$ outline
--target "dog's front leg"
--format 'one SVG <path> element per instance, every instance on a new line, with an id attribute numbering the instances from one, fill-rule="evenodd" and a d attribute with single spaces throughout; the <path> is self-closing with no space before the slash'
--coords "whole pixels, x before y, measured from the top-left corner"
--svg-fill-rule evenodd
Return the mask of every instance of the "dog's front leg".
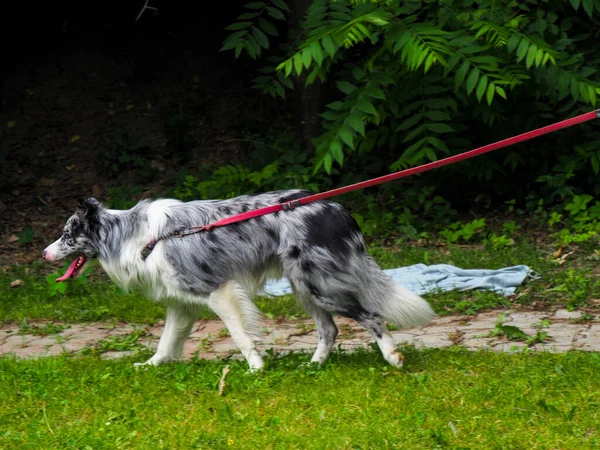
<path id="1" fill-rule="evenodd" d="M 143 363 L 136 363 L 135 366 L 140 366 L 151 365 L 156 366 L 174 360 L 180 359 L 182 355 L 184 342 L 189 335 L 196 319 L 196 314 L 188 308 L 172 306 L 168 306 L 164 329 L 159 341 L 158 347 L 156 353 L 147 361 Z"/>
<path id="2" fill-rule="evenodd" d="M 249 301 L 246 295 L 238 284 L 234 282 L 228 282 L 223 285 L 209 297 L 208 306 L 221 318 L 228 330 L 232 338 L 246 359 L 249 365 L 250 371 L 253 372 L 260 370 L 264 365 L 263 360 L 256 348 L 253 340 L 246 330 L 252 327 L 252 320 L 242 314 L 241 302 L 245 301 Z"/>

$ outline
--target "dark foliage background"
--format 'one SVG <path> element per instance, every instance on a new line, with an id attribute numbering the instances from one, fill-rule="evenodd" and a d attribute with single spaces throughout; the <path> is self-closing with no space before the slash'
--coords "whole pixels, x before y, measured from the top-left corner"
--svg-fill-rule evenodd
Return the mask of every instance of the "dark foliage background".
<path id="1" fill-rule="evenodd" d="M 44 236 L 55 234 L 79 196 L 94 195 L 117 208 L 127 208 L 141 197 L 171 195 L 184 199 L 221 197 L 272 189 L 298 187 L 321 190 L 434 160 L 594 109 L 600 88 L 597 77 L 599 0 L 544 1 L 472 0 L 369 2 L 287 1 L 210 3 L 155 0 L 136 22 L 144 2 L 39 2 L 7 4 L 0 18 L 0 31 L 4 46 L 0 93 L 0 217 L 4 255 L 34 258 Z M 403 236 L 414 240 L 427 231 L 445 229 L 461 218 L 509 213 L 536 219 L 536 223 L 569 226 L 569 217 L 587 214 L 581 233 L 595 233 L 600 156 L 598 124 L 589 123 L 428 174 L 341 198 L 372 237 Z"/>

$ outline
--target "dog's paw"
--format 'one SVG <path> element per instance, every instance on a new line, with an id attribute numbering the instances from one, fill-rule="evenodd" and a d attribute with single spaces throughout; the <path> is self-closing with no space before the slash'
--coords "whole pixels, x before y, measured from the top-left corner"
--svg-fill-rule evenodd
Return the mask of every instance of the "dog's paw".
<path id="1" fill-rule="evenodd" d="M 162 363 L 153 358 L 151 358 L 145 362 L 141 362 L 135 363 L 133 365 L 135 369 L 145 369 L 157 366 Z"/>
<path id="2" fill-rule="evenodd" d="M 264 362 L 262 358 L 255 349 L 249 356 L 247 360 L 249 367 L 248 373 L 256 373 L 261 372 L 264 366 Z"/>
<path id="3" fill-rule="evenodd" d="M 308 361 L 310 362 L 306 362 L 302 363 L 298 366 L 300 370 L 317 370 L 321 369 L 324 363 L 322 363 L 318 361 Z"/>
<path id="4" fill-rule="evenodd" d="M 403 369 L 404 357 L 400 352 L 395 349 L 394 350 L 389 353 L 391 354 L 385 355 L 385 359 L 393 366 L 399 369 Z"/>
<path id="5" fill-rule="evenodd" d="M 148 369 L 148 368 L 153 366 L 152 364 L 147 361 L 146 362 L 142 362 L 136 363 L 133 364 L 134 369 L 139 370 L 144 369 Z"/>

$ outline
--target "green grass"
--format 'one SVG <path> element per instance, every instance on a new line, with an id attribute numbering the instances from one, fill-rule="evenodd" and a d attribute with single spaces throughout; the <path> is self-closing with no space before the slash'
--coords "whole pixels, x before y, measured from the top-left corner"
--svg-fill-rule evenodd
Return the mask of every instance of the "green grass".
<path id="1" fill-rule="evenodd" d="M 552 253 L 525 237 L 511 247 L 499 251 L 479 245 L 436 247 L 401 246 L 387 247 L 371 245 L 369 251 L 382 268 L 400 267 L 418 263 L 432 264 L 445 263 L 464 268 L 484 268 L 495 269 L 524 263 L 541 275 L 541 279 L 528 282 L 518 290 L 519 295 L 511 298 L 485 291 L 449 292 L 425 295 L 439 314 L 459 313 L 464 314 L 473 314 L 485 309 L 510 306 L 515 303 L 522 305 L 542 305 L 561 304 L 573 309 L 587 305 L 590 299 L 600 298 L 600 279 L 597 275 L 598 256 L 590 249 L 580 248 L 562 265 L 552 263 Z M 66 289 L 64 293 L 55 290 L 56 284 L 48 274 L 53 269 L 48 265 L 36 263 L 29 267 L 16 266 L 0 274 L 0 322 L 42 319 L 65 322 L 98 321 L 109 320 L 139 323 L 153 323 L 164 318 L 164 307 L 149 301 L 137 292 L 125 294 L 109 281 L 99 267 L 93 271 L 87 282 L 68 282 L 60 286 Z M 278 298 L 257 298 L 257 306 L 268 316 L 274 318 L 307 317 L 303 311 L 290 295 Z M 16 279 L 25 280 L 23 285 L 10 289 L 10 283 Z M 199 317 L 203 319 L 210 319 L 215 317 L 210 311 L 204 310 Z"/>
<path id="2" fill-rule="evenodd" d="M 137 371 L 132 368 L 133 360 L 107 361 L 92 357 L 73 358 L 59 357 L 20 361 L 0 357 L 0 449 L 126 448 L 285 449 L 377 449 L 388 448 L 421 449 L 450 448 L 504 449 L 597 448 L 600 444 L 600 406 L 597 393 L 600 389 L 600 355 L 578 351 L 560 355 L 523 353 L 500 354 L 452 349 L 418 351 L 405 348 L 406 370 L 398 371 L 385 364 L 378 352 L 334 353 L 329 363 L 319 371 L 299 366 L 310 357 L 300 354 L 268 359 L 265 372 L 255 375 L 246 373 L 246 366 L 236 362 L 196 360 Z M 217 391 L 224 365 L 232 365 L 222 397 Z"/>

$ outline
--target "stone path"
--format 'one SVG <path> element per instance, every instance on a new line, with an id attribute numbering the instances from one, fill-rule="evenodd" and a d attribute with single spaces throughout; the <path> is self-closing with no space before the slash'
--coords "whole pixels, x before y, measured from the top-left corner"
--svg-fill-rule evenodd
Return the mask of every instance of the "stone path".
<path id="1" fill-rule="evenodd" d="M 533 349 L 560 352 L 572 350 L 600 351 L 600 323 L 597 316 L 588 316 L 585 321 L 581 321 L 582 313 L 559 310 L 551 312 L 498 311 L 490 311 L 473 316 L 457 316 L 439 317 L 425 327 L 391 332 L 398 344 L 413 345 L 418 348 L 460 346 L 470 349 L 491 349 L 497 351 L 513 351 L 528 346 Z M 44 329 L 44 323 L 29 323 L 29 333 L 21 331 L 16 324 L 0 327 L 0 355 L 14 355 L 25 358 L 57 355 L 65 352 L 69 353 L 94 352 L 105 358 L 116 358 L 129 355 L 144 347 L 155 348 L 164 323 L 144 327 L 127 324 L 94 323 L 65 325 L 65 329 L 49 335 L 41 335 L 34 330 Z M 312 321 L 278 322 L 264 318 L 262 322 L 263 342 L 258 346 L 261 351 L 272 349 L 277 352 L 300 351 L 315 351 L 317 340 L 317 334 Z M 200 358 L 240 356 L 221 321 L 198 321 L 185 345 L 183 357 L 188 358 L 197 353 Z M 361 327 L 351 320 L 338 318 L 336 322 L 340 331 L 337 344 L 347 350 L 359 347 L 367 347 L 373 340 Z M 512 336 L 520 334 L 519 330 L 530 336 L 538 336 L 538 341 L 545 337 L 545 341 L 525 343 L 521 334 L 521 341 L 510 341 L 506 335 Z M 498 326 L 501 313 L 503 327 Z"/>

